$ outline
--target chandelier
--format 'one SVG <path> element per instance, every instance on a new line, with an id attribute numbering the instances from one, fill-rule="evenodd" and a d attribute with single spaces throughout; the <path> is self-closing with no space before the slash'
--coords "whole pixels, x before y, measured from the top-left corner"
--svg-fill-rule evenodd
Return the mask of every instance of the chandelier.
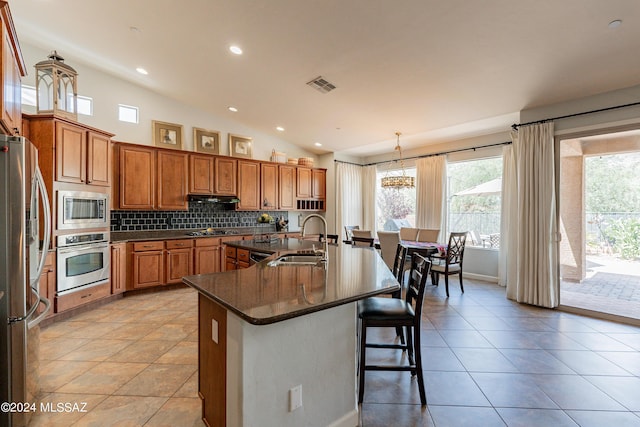
<path id="1" fill-rule="evenodd" d="M 399 158 L 402 171 L 402 175 L 389 175 L 389 170 L 381 180 L 381 184 L 383 188 L 399 189 L 406 188 L 415 188 L 415 177 L 407 176 L 405 171 L 403 158 L 402 157 L 402 152 L 399 141 L 399 138 L 401 134 L 400 132 L 396 132 L 397 140 L 397 144 L 395 149 L 399 154 Z"/>

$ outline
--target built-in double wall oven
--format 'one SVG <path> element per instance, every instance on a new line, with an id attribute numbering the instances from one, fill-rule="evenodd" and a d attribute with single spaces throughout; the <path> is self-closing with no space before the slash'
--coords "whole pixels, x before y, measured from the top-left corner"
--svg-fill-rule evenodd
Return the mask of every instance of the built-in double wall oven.
<path id="1" fill-rule="evenodd" d="M 88 232 L 58 236 L 57 261 L 57 295 L 64 295 L 86 287 L 98 285 L 108 282 L 110 277 L 110 261 L 109 232 Z"/>

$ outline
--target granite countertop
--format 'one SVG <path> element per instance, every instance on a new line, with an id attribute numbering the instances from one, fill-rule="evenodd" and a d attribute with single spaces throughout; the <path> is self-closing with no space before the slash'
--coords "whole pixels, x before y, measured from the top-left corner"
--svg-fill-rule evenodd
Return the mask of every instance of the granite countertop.
<path id="1" fill-rule="evenodd" d="M 146 231 L 127 231 L 111 232 L 110 235 L 111 242 L 141 241 L 158 240 L 183 239 L 197 238 L 239 236 L 254 235 L 254 227 L 246 227 L 244 228 L 239 228 L 220 230 L 225 233 L 200 236 L 192 236 L 188 235 L 189 232 L 200 231 L 203 229 L 160 230 Z M 277 233 L 296 233 L 296 231 L 287 232 L 283 231 Z"/>
<path id="2" fill-rule="evenodd" d="M 400 288 L 398 282 L 377 252 L 371 248 L 353 247 L 349 245 L 329 246 L 329 265 L 313 266 L 269 266 L 270 259 L 258 263 L 248 268 L 224 272 L 183 277 L 183 282 L 199 291 L 203 295 L 213 300 L 251 324 L 265 325 L 305 315 L 380 294 L 393 292 Z M 282 239 L 265 250 L 266 245 L 249 241 L 230 242 L 231 245 L 275 253 L 276 255 L 310 249 L 315 242 L 295 239 Z"/>

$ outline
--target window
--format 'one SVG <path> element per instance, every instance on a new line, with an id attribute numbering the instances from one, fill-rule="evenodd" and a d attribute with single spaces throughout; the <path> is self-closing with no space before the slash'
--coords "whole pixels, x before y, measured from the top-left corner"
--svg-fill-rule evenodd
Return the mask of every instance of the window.
<path id="1" fill-rule="evenodd" d="M 89 97 L 81 96 L 77 96 L 77 106 L 78 114 L 86 115 L 88 116 L 92 116 L 93 114 L 93 99 Z"/>
<path id="2" fill-rule="evenodd" d="M 376 182 L 377 224 L 377 229 L 392 231 L 398 230 L 402 227 L 415 227 L 415 222 L 416 193 L 415 188 L 395 189 L 382 188 L 381 184 L 381 180 L 385 175 L 401 174 L 400 170 L 396 171 L 390 171 L 378 172 Z M 416 168 L 405 168 L 406 175 L 416 177 Z"/>
<path id="3" fill-rule="evenodd" d="M 468 231 L 467 244 L 489 248 L 499 248 L 500 230 L 501 195 L 502 157 L 489 158 L 452 163 L 448 163 L 447 169 L 448 183 L 448 201 L 447 205 L 448 217 L 448 229 L 447 234 L 452 231 Z"/>
<path id="4" fill-rule="evenodd" d="M 138 114 L 139 110 L 138 107 L 119 104 L 118 107 L 118 120 L 125 122 L 133 123 L 137 124 L 139 121 Z"/>
<path id="5" fill-rule="evenodd" d="M 37 106 L 36 97 L 36 88 L 31 86 L 26 85 L 22 85 L 21 90 L 21 101 L 23 105 Z"/>

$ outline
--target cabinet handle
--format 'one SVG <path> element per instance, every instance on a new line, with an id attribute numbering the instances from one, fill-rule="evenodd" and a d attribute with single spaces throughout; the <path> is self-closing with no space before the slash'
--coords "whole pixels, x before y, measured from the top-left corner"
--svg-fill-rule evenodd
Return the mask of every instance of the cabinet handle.
<path id="1" fill-rule="evenodd" d="M 86 298 L 92 296 L 91 292 L 90 294 L 85 295 L 81 296 L 81 299 Z"/>
<path id="2" fill-rule="evenodd" d="M 144 245 L 143 248 L 151 248 L 154 246 L 150 245 Z"/>
<path id="3" fill-rule="evenodd" d="M 177 243 L 176 246 L 184 246 L 184 243 Z"/>

